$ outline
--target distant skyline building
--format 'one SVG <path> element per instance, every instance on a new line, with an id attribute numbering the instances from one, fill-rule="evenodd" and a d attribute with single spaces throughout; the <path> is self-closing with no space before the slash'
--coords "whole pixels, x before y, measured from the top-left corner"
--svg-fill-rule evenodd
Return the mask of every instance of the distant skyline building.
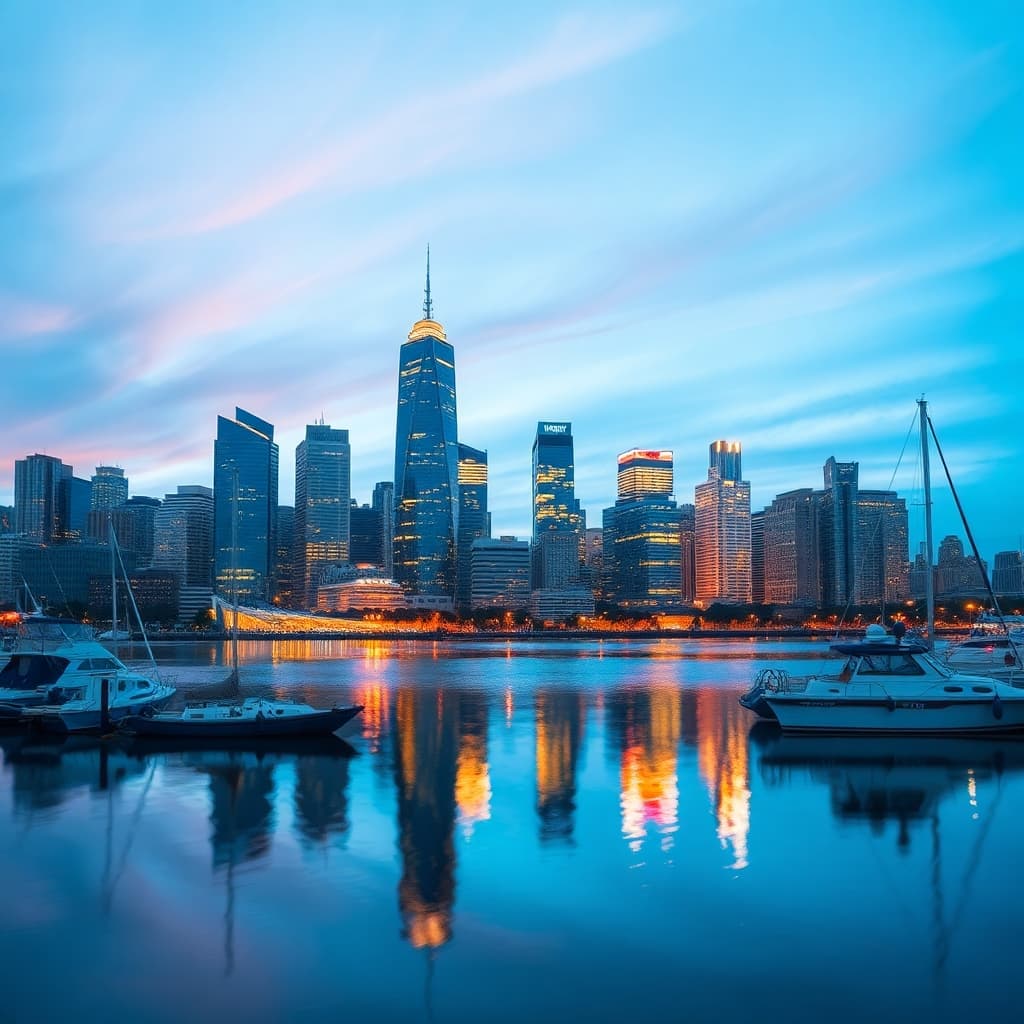
<path id="1" fill-rule="evenodd" d="M 1024 555 L 1018 550 L 996 552 L 993 563 L 992 582 L 993 591 L 999 595 L 1017 596 L 1024 595 Z"/>
<path id="2" fill-rule="evenodd" d="M 456 547 L 458 524 L 458 453 L 455 356 L 441 324 L 433 319 L 428 254 L 424 317 L 414 324 L 400 350 L 396 434 L 395 483 L 395 516 L 393 556 L 393 577 L 409 593 L 447 598 L 454 603 L 456 584 Z"/>
<path id="3" fill-rule="evenodd" d="M 770 604 L 810 606 L 817 606 L 820 598 L 817 516 L 818 496 L 812 488 L 802 488 L 778 495 L 764 512 L 764 602 Z"/>
<path id="4" fill-rule="evenodd" d="M 513 611 L 527 609 L 530 599 L 530 544 L 510 536 L 504 536 L 496 539 L 483 537 L 473 540 L 470 551 L 471 607 L 473 611 L 490 608 L 500 608 Z"/>
<path id="5" fill-rule="evenodd" d="M 15 461 L 14 499 L 15 517 L 15 532 L 43 544 L 50 544 L 64 540 L 70 515 L 70 484 L 74 470 L 59 458 L 37 453 Z"/>
<path id="6" fill-rule="evenodd" d="M 459 442 L 458 447 L 458 528 L 456 562 L 457 570 L 456 610 L 467 611 L 471 608 L 471 547 L 476 539 L 490 537 L 488 505 L 488 469 L 487 452 Z"/>
<path id="7" fill-rule="evenodd" d="M 359 505 L 353 500 L 350 506 L 350 535 L 349 562 L 355 566 L 372 566 L 379 569 L 383 568 L 384 538 L 382 525 L 383 519 L 381 511 L 367 504 Z"/>
<path id="8" fill-rule="evenodd" d="M 765 511 L 751 512 L 751 592 L 753 604 L 765 604 Z"/>
<path id="9" fill-rule="evenodd" d="M 71 476 L 69 483 L 69 500 L 68 521 L 65 534 L 68 539 L 82 539 L 86 537 L 88 532 L 88 516 L 91 508 L 92 498 L 92 484 L 90 480 Z"/>
<path id="10" fill-rule="evenodd" d="M 277 509 L 277 526 L 276 533 L 277 541 L 275 565 L 275 586 L 274 603 L 287 608 L 297 608 L 300 603 L 297 598 L 297 591 L 299 580 L 297 536 L 295 527 L 296 511 L 294 506 L 279 505 Z"/>
<path id="11" fill-rule="evenodd" d="M 962 540 L 954 535 L 948 535 L 939 543 L 937 563 L 938 587 L 936 593 L 944 596 L 977 592 L 984 588 L 984 580 L 981 568 L 974 556 L 966 556 Z"/>
<path id="12" fill-rule="evenodd" d="M 294 554 L 296 569 L 295 599 L 303 608 L 312 609 L 317 606 L 316 588 L 323 571 L 331 566 L 348 563 L 350 550 L 351 454 L 348 429 L 334 429 L 323 422 L 306 427 L 305 437 L 296 448 L 294 532 Z"/>
<path id="13" fill-rule="evenodd" d="M 630 500 L 655 497 L 668 498 L 673 492 L 673 479 L 674 465 L 673 452 L 669 450 L 632 449 L 619 455 L 617 466 L 617 499 L 622 500 Z"/>
<path id="14" fill-rule="evenodd" d="M 821 593 L 820 600 L 824 607 L 842 607 L 855 602 L 858 555 L 857 508 L 859 485 L 859 466 L 857 462 L 839 463 L 833 456 L 823 464 L 824 490 L 820 497 L 818 523 Z"/>
<path id="15" fill-rule="evenodd" d="M 532 588 L 554 590 L 579 586 L 582 541 L 585 524 L 574 489 L 574 450 L 571 423 L 562 421 L 539 421 L 532 450 L 533 524 L 533 557 Z"/>
<path id="16" fill-rule="evenodd" d="M 212 488 L 200 485 L 179 485 L 175 493 L 166 495 L 154 518 L 154 536 L 153 567 L 175 572 L 180 579 L 179 596 L 179 617 L 184 622 L 191 621 L 199 611 L 212 607 L 213 566 L 214 562 L 214 497 Z"/>
<path id="17" fill-rule="evenodd" d="M 709 447 L 708 480 L 695 488 L 695 557 L 696 599 L 706 606 L 713 603 L 752 603 L 750 483 L 741 479 L 741 447 L 739 442 L 715 441 Z"/>
<path id="18" fill-rule="evenodd" d="M 679 507 L 680 519 L 680 554 L 681 600 L 686 605 L 693 604 L 696 598 L 695 516 L 695 505 L 688 503 L 681 503 Z"/>
<path id="19" fill-rule="evenodd" d="M 371 500 L 371 507 L 380 514 L 382 535 L 381 564 L 387 576 L 393 577 L 393 551 L 395 502 L 394 497 L 394 483 L 390 481 L 383 481 L 375 483 Z"/>
<path id="20" fill-rule="evenodd" d="M 105 510 L 119 507 L 128 501 L 129 483 L 123 468 L 112 466 L 96 466 L 96 472 L 91 479 L 91 510 Z"/>
<path id="21" fill-rule="evenodd" d="M 277 553 L 276 527 L 277 523 L 279 456 L 273 425 L 236 406 L 235 420 L 219 416 L 214 451 L 215 550 L 215 582 L 217 593 L 230 602 L 237 591 L 238 602 L 246 604 L 271 602 L 275 593 L 274 575 Z M 237 525 L 237 554 L 232 551 L 233 527 Z M 234 500 L 237 473 L 237 510 Z"/>
<path id="22" fill-rule="evenodd" d="M 908 516 L 905 501 L 894 492 L 859 489 L 856 508 L 857 546 L 858 557 L 855 590 L 855 602 L 864 605 L 899 602 L 910 595 L 909 535 Z M 978 587 L 982 586 L 978 575 Z"/>

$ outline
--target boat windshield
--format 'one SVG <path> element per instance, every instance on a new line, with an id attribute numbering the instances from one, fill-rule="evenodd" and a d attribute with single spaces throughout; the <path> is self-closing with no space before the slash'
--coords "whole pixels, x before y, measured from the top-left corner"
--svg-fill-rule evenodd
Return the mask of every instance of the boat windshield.
<path id="1" fill-rule="evenodd" d="M 907 653 L 894 651 L 893 653 L 877 653 L 862 655 L 857 675 L 864 676 L 886 675 L 909 676 L 924 674 L 924 670 L 917 662 L 914 657 Z"/>
<path id="2" fill-rule="evenodd" d="M 948 678 L 956 673 L 937 658 L 930 652 L 917 655 L 927 666 L 941 676 Z"/>

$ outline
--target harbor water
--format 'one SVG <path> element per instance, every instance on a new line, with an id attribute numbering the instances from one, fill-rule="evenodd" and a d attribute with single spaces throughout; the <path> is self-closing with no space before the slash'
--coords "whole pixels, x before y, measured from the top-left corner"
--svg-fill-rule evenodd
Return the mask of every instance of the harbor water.
<path id="1" fill-rule="evenodd" d="M 826 642 L 625 639 L 598 641 L 306 641 L 240 644 L 242 692 L 299 698 L 317 706 L 356 702 L 366 706 L 342 738 L 264 745 L 157 746 L 76 736 L 60 743 L 0 733 L 0 864 L 6 897 L 0 923 L 0 1022 L 91 1021 L 583 1021 L 943 1022 L 1017 1019 L 1020 996 L 1014 993 L 1024 897 L 1018 882 L 1024 839 L 1024 741 L 784 736 L 736 704 L 759 666 L 806 671 L 828 654 Z M 186 697 L 217 696 L 228 674 L 221 644 L 156 645 L 161 672 Z"/>

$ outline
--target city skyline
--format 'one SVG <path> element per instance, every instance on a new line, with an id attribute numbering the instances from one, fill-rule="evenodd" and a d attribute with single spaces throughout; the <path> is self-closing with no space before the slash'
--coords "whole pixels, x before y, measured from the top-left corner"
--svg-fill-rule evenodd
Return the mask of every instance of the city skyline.
<path id="1" fill-rule="evenodd" d="M 323 417 L 352 437 L 352 494 L 365 503 L 375 483 L 393 476 L 395 361 L 419 305 L 424 247 L 431 242 L 436 312 L 459 356 L 459 433 L 488 455 L 493 532 L 530 536 L 529 446 L 538 420 L 573 422 L 576 494 L 592 523 L 615 498 L 616 455 L 634 446 L 675 452 L 677 501 L 690 502 L 704 475 L 706 444 L 719 437 L 741 441 L 755 510 L 794 488 L 819 487 L 825 460 L 859 461 L 862 488 L 913 492 L 893 471 L 920 393 L 925 393 L 983 557 L 1018 547 L 1024 524 L 1024 490 L 1014 412 L 1024 216 L 1021 148 L 1012 135 L 1023 114 L 1020 15 L 1011 4 L 876 7 L 836 3 L 823 10 L 772 5 L 578 12 L 540 8 L 477 19 L 414 9 L 379 20 L 331 11 L 254 10 L 243 32 L 225 11 L 128 11 L 107 21 L 83 10 L 5 10 L 0 34 L 18 53 L 0 100 L 12 156 L 0 182 L 0 217 L 7 227 L 0 253 L 0 340 L 4 341 L 6 427 L 0 447 L 0 504 L 13 504 L 13 462 L 35 452 L 54 454 L 86 478 L 100 465 L 124 466 L 134 494 L 159 495 L 212 480 L 216 415 L 239 405 L 276 424 L 282 504 L 294 493 L 293 454 L 306 426 Z M 934 462 L 937 538 L 963 532 Z M 423 45 L 448 55 L 444 84 L 425 84 L 414 71 Z M 911 509 L 912 555 L 922 532 Z"/>

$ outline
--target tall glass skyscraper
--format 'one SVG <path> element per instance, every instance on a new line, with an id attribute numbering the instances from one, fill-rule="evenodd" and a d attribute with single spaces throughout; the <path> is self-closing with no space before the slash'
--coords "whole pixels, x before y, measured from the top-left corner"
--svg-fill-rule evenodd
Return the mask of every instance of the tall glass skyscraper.
<path id="1" fill-rule="evenodd" d="M 229 601 L 236 592 L 240 603 L 270 602 L 275 594 L 274 572 L 277 550 L 276 526 L 277 522 L 279 451 L 273 439 L 273 425 L 240 408 L 236 408 L 235 420 L 218 416 L 218 431 L 214 446 L 215 566 L 215 580 L 218 593 Z M 235 516 L 234 485 L 236 471 L 238 481 L 236 571 L 233 575 L 232 529 Z"/>
<path id="2" fill-rule="evenodd" d="M 57 457 L 34 454 L 15 462 L 15 485 L 14 489 L 15 531 L 43 544 L 63 540 L 67 532 L 70 516 L 70 492 L 73 468 Z"/>
<path id="3" fill-rule="evenodd" d="M 750 483 L 741 480 L 741 451 L 739 442 L 715 441 L 710 446 L 708 480 L 695 488 L 695 519 L 696 599 L 705 605 L 716 602 L 733 603 L 750 603 L 752 599 Z"/>
<path id="4" fill-rule="evenodd" d="M 427 281 L 423 318 L 414 324 L 400 352 L 396 434 L 393 578 L 409 593 L 454 598 L 456 586 L 456 544 L 458 524 L 458 458 L 455 363 L 453 347 L 447 342 L 443 326 L 432 318 L 428 253 Z"/>
<path id="5" fill-rule="evenodd" d="M 490 536 L 487 497 L 488 468 L 487 453 L 464 444 L 458 444 L 459 505 L 457 545 L 457 577 L 456 608 L 461 611 L 469 611 L 471 606 L 471 555 L 473 540 Z"/>
<path id="6" fill-rule="evenodd" d="M 533 589 L 563 589 L 578 582 L 581 557 L 581 543 L 584 527 L 583 518 L 574 491 L 574 452 L 571 422 L 538 422 L 532 453 L 533 516 Z"/>
<path id="7" fill-rule="evenodd" d="M 117 508 L 125 504 L 128 500 L 129 482 L 122 468 L 110 466 L 96 466 L 96 474 L 92 477 L 91 506 L 92 510 L 103 510 Z"/>
<path id="8" fill-rule="evenodd" d="M 840 463 L 831 456 L 824 465 L 824 490 L 820 497 L 818 523 L 820 554 L 821 601 L 826 606 L 841 607 L 856 600 L 858 551 L 857 511 L 859 484 L 859 466 L 858 462 Z"/>
<path id="9" fill-rule="evenodd" d="M 393 577 L 394 505 L 394 485 L 392 481 L 380 481 L 375 484 L 371 500 L 371 507 L 380 514 L 381 544 L 381 559 L 380 563 L 388 577 Z"/>
<path id="10" fill-rule="evenodd" d="M 350 554 L 351 458 L 348 431 L 321 423 L 307 426 L 305 438 L 296 448 L 295 549 L 298 576 L 295 597 L 301 607 L 311 609 L 317 606 L 316 586 L 324 569 L 348 562 Z"/>

